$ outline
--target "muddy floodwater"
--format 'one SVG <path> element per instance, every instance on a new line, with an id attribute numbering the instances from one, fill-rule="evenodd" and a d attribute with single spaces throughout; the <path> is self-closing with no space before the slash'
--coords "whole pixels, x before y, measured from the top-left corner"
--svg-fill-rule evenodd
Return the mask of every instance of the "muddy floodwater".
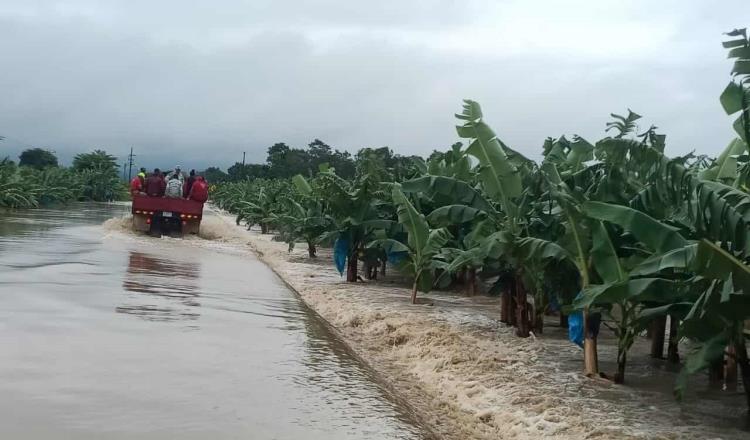
<path id="1" fill-rule="evenodd" d="M 173 439 L 415 439 L 428 437 L 408 413 L 305 305 L 265 266 L 243 247 L 199 239 L 148 238 L 102 226 L 105 220 L 126 214 L 127 205 L 76 205 L 65 208 L 0 213 L 0 439 Z"/>

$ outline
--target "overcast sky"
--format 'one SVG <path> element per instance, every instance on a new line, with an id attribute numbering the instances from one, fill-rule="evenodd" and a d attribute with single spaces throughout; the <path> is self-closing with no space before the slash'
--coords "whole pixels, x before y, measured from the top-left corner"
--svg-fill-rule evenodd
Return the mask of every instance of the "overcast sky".
<path id="1" fill-rule="evenodd" d="M 434 149 L 445 149 L 456 140 L 453 113 L 460 111 L 462 97 L 481 102 L 487 119 L 504 142 L 535 159 L 546 136 L 579 134 L 592 141 L 602 137 L 611 112 L 625 112 L 628 107 L 645 116 L 641 128 L 655 124 L 668 135 L 668 153 L 697 152 L 717 154 L 732 138 L 731 119 L 723 113 L 717 99 L 729 78 L 730 62 L 720 44 L 723 32 L 750 24 L 747 0 L 710 1 L 690 0 L 505 1 L 327 0 L 210 0 L 75 0 L 69 1 L 1 0 L 0 5 L 0 134 L 9 138 L 0 144 L 0 157 L 31 145 L 52 148 L 67 162 L 72 153 L 101 147 L 123 159 L 132 145 L 141 166 L 162 166 L 178 161 L 185 167 L 228 166 L 247 152 L 249 162 L 265 160 L 265 149 L 277 141 L 301 147 L 317 137 L 337 148 L 353 152 L 362 147 L 388 145 L 400 154 L 427 154 Z"/>

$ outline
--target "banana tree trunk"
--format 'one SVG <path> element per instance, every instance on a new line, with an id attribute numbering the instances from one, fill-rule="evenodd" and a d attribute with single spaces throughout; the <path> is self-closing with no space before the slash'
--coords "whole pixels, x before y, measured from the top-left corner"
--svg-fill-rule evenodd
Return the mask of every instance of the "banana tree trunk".
<path id="1" fill-rule="evenodd" d="M 386 275 L 386 271 L 387 259 L 383 259 L 381 265 L 381 273 L 384 278 Z"/>
<path id="2" fill-rule="evenodd" d="M 517 297 L 515 283 L 514 284 L 512 290 L 508 293 L 509 297 L 509 324 L 514 327 L 518 326 L 517 325 L 517 300 L 516 302 Z"/>
<path id="3" fill-rule="evenodd" d="M 530 336 L 530 328 L 528 304 L 526 290 L 522 280 L 520 272 L 516 276 L 516 280 L 515 285 L 516 289 L 516 308 L 517 336 L 526 338 Z"/>
<path id="4" fill-rule="evenodd" d="M 673 315 L 669 315 L 670 326 L 669 335 L 669 341 L 667 353 L 667 358 L 670 363 L 679 363 L 680 359 L 678 347 L 678 335 L 677 337 L 679 322 Z"/>
<path id="5" fill-rule="evenodd" d="M 364 272 L 365 270 L 365 275 L 366 279 L 371 280 L 375 280 L 377 279 L 378 271 L 378 266 L 377 262 L 366 261 L 363 266 Z"/>
<path id="6" fill-rule="evenodd" d="M 316 258 L 316 246 L 314 242 L 309 241 L 307 242 L 308 246 L 308 254 L 310 258 Z"/>
<path id="7" fill-rule="evenodd" d="M 541 306 L 541 302 L 535 300 L 534 306 L 532 311 L 533 321 L 532 326 L 535 334 L 539 335 L 543 334 L 544 322 L 544 307 Z"/>
<path id="8" fill-rule="evenodd" d="M 466 282 L 465 291 L 466 296 L 474 296 L 477 290 L 476 273 L 476 269 L 472 267 L 468 267 L 465 272 L 465 284 Z"/>
<path id="9" fill-rule="evenodd" d="M 267 234 L 268 232 L 268 225 L 265 223 L 260 223 L 261 233 L 262 234 Z"/>
<path id="10" fill-rule="evenodd" d="M 417 300 L 418 282 L 418 276 L 416 276 L 414 281 L 413 286 L 411 297 L 411 303 L 413 304 L 417 304 Z"/>
<path id="11" fill-rule="evenodd" d="M 625 373 L 627 357 L 627 350 L 618 350 L 617 365 L 617 371 L 614 377 L 614 382 L 618 384 L 623 384 L 625 380 Z"/>
<path id="12" fill-rule="evenodd" d="M 719 389 L 723 386 L 724 378 L 724 361 L 723 357 L 713 362 L 709 367 L 709 384 L 712 388 Z"/>
<path id="13" fill-rule="evenodd" d="M 598 376 L 598 365 L 597 342 L 589 330 L 589 320 L 588 307 L 583 312 L 584 349 L 584 359 L 585 375 L 591 377 Z"/>
<path id="14" fill-rule="evenodd" d="M 661 317 L 657 318 L 650 324 L 651 334 L 651 357 L 663 360 L 666 325 L 666 316 Z"/>
<path id="15" fill-rule="evenodd" d="M 346 277 L 347 282 L 357 282 L 358 275 L 357 273 L 358 267 L 357 253 L 356 249 L 348 256 L 347 263 L 347 279 Z"/>
<path id="16" fill-rule="evenodd" d="M 730 344 L 726 349 L 724 378 L 725 388 L 729 391 L 735 391 L 737 387 L 738 372 L 737 367 L 738 366 L 737 359 L 737 351 L 734 344 Z"/>
<path id="17" fill-rule="evenodd" d="M 510 320 L 511 294 L 509 291 L 503 291 L 501 294 L 501 298 L 500 321 L 503 323 L 510 324 Z"/>
<path id="18" fill-rule="evenodd" d="M 750 360 L 748 359 L 748 355 L 744 337 L 740 336 L 734 343 L 734 347 L 736 354 L 737 363 L 739 367 L 747 402 L 747 406 L 748 416 L 750 416 Z"/>

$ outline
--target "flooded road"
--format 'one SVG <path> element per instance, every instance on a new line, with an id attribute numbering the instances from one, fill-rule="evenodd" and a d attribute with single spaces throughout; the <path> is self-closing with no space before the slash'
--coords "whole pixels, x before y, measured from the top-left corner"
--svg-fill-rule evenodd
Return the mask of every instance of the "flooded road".
<path id="1" fill-rule="evenodd" d="M 371 374 L 267 267 L 242 248 L 204 240 L 155 239 L 109 230 L 101 225 L 108 218 L 125 215 L 127 206 L 76 205 L 63 210 L 39 210 L 0 214 L 0 438 L 35 439 L 39 438 L 92 439 L 96 438 L 183 439 L 415 439 L 427 436 L 404 410 L 376 383 Z"/>

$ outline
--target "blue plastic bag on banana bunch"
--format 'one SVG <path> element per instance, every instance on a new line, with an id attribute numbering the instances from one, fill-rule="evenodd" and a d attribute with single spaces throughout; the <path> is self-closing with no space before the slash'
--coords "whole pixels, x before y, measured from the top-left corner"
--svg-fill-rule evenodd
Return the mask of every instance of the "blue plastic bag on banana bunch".
<path id="1" fill-rule="evenodd" d="M 335 240 L 334 246 L 334 250 L 333 257 L 335 265 L 340 274 L 343 275 L 346 264 L 347 256 L 348 254 L 349 242 L 348 238 L 340 237 Z"/>
<path id="2" fill-rule="evenodd" d="M 568 339 L 580 347 L 583 347 L 584 338 L 583 321 L 583 311 L 576 311 L 568 316 Z M 598 335 L 601 322 L 601 313 L 589 313 L 588 328 L 589 334 L 593 337 L 597 337 Z M 583 293 L 579 293 L 576 298 L 577 300 Z"/>

